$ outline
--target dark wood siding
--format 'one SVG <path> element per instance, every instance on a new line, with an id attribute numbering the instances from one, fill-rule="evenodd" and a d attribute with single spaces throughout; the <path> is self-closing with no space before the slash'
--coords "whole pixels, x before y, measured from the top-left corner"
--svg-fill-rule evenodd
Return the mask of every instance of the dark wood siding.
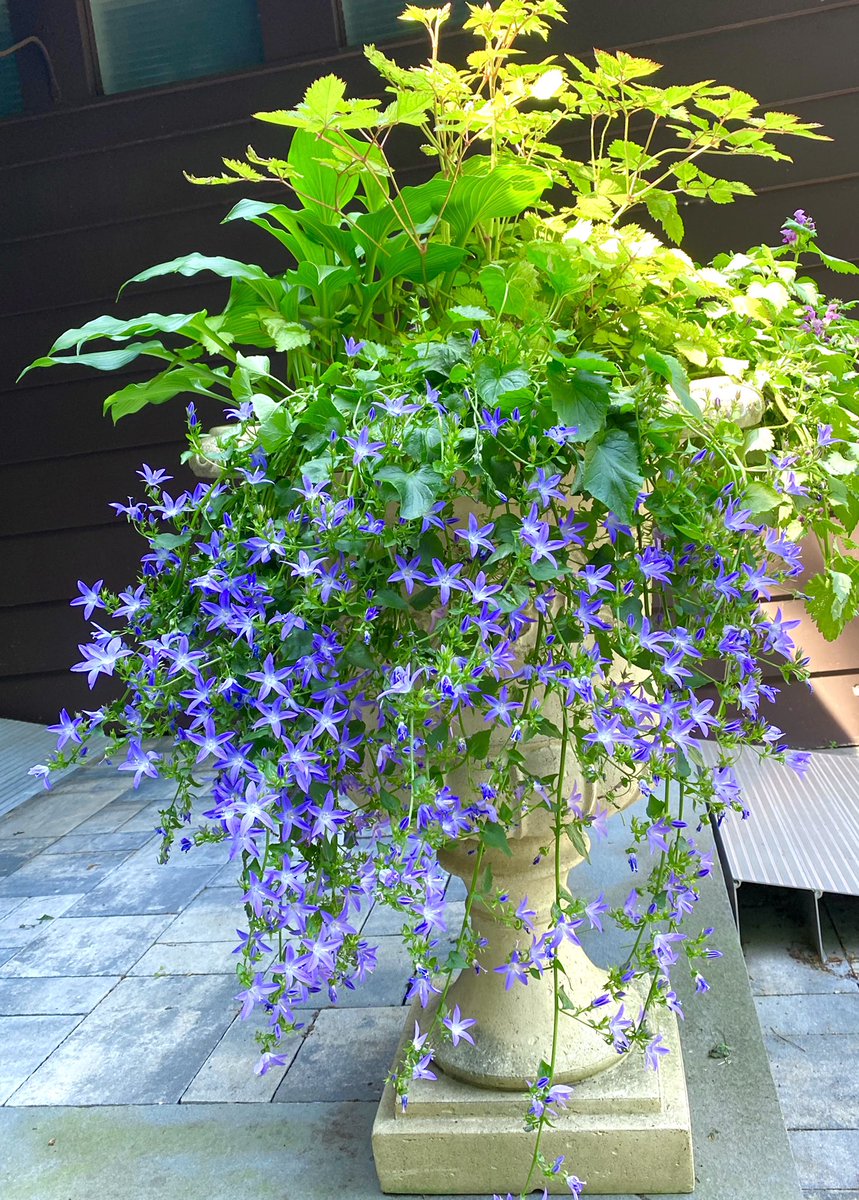
<path id="1" fill-rule="evenodd" d="M 0 523 L 0 715 L 40 721 L 52 719 L 59 706 L 90 705 L 85 680 L 68 672 L 84 628 L 76 609 L 68 609 L 77 579 L 128 582 L 138 555 L 136 540 L 107 506 L 135 491 L 140 461 L 176 466 L 183 424 L 180 407 L 168 405 L 130 417 L 115 428 L 101 417 L 102 398 L 111 389 L 105 378 L 82 372 L 32 373 L 18 386 L 14 379 L 59 333 L 111 308 L 120 283 L 145 266 L 191 250 L 222 253 L 277 266 L 277 246 L 252 227 L 218 224 L 237 192 L 194 189 L 181 172 L 211 173 L 221 155 L 240 154 L 250 140 L 262 152 L 281 149 L 280 132 L 250 120 L 250 112 L 293 104 L 316 75 L 334 69 L 358 93 L 371 94 L 377 81 L 359 54 L 336 49 L 337 25 L 326 3 L 316 42 L 303 39 L 316 58 L 272 64 L 239 76 L 89 101 L 78 85 L 65 88 L 66 106 L 0 123 L 0 404 L 3 508 Z M 738 163 L 759 195 L 724 208 L 686 205 L 687 248 L 699 258 L 775 237 L 784 216 L 800 206 L 813 213 L 829 249 L 859 262 L 859 0 L 725 0 L 703 3 L 578 0 L 552 50 L 586 54 L 591 47 L 627 47 L 664 63 L 666 80 L 714 78 L 751 91 L 767 104 L 824 124 L 834 143 L 796 143 L 794 164 Z M 802 744 L 859 741 L 859 628 L 854 627 L 837 648 L 809 634 L 816 690 L 790 689 L 776 719 Z M 221 304 L 224 285 L 190 280 L 154 283 L 121 300 L 114 311 L 188 311 Z M 295 20 L 306 21 L 308 6 L 298 0 L 260 0 L 269 58 L 289 55 Z M 857 280 L 829 276 L 824 286 L 844 298 L 859 296 Z M 48 15 L 39 34 L 50 44 L 56 0 L 39 0 Z M 61 71 L 72 50 L 66 28 L 56 27 Z M 406 41 L 396 53 L 406 59 L 422 56 L 422 43 Z"/>

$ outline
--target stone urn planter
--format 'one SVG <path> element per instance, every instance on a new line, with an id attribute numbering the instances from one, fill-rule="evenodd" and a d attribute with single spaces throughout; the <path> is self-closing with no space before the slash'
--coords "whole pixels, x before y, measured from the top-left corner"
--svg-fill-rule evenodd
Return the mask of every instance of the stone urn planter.
<path id="1" fill-rule="evenodd" d="M 474 929 L 487 943 L 480 957 L 480 970 L 463 970 L 448 992 L 447 1004 L 476 1019 L 474 1043 L 442 1044 L 434 1057 L 435 1082 L 419 1080 L 412 1085 L 405 1111 L 389 1083 L 380 1104 L 373 1130 L 374 1157 L 383 1191 L 410 1194 L 465 1194 L 520 1191 L 526 1183 L 535 1134 L 524 1129 L 522 1116 L 528 1109 L 527 1089 L 550 1054 L 555 1016 L 552 971 L 508 989 L 495 967 L 508 960 L 512 950 L 530 945 L 530 934 L 506 925 L 476 899 L 470 915 Z M 621 1055 L 587 1024 L 561 1016 L 554 1082 L 575 1084 L 568 1106 L 543 1133 L 542 1151 L 549 1162 L 563 1154 L 570 1169 L 587 1179 L 590 1192 L 606 1194 L 690 1192 L 694 1186 L 690 1117 L 676 1017 L 662 1010 L 652 1024 L 670 1050 L 659 1072 L 645 1071 L 641 1055 Z M 549 811 L 531 811 L 508 836 L 511 854 L 485 850 L 483 862 L 491 867 L 495 889 L 510 896 L 513 908 L 526 898 L 534 913 L 534 936 L 555 925 L 550 912 L 555 893 L 555 853 L 542 853 L 553 838 Z M 580 946 L 567 941 L 558 950 L 564 989 L 573 1005 L 587 1006 L 605 990 L 606 977 Z M 536 737 L 522 747 L 531 773 L 545 775 L 559 772 L 558 740 Z M 473 873 L 476 843 L 454 842 L 438 855 L 443 867 L 469 882 Z M 584 787 L 583 806 L 591 811 L 610 790 L 619 809 L 633 800 L 635 789 L 616 793 L 617 779 Z M 426 1030 L 438 1003 L 437 997 L 424 1009 L 416 1001 L 408 1015 L 398 1056 L 413 1036 L 416 1021 Z M 566 838 L 559 847 L 563 880 L 583 859 Z M 642 997 L 631 988 L 624 1000 L 626 1011 L 637 1017 Z M 562 1174 L 545 1182 L 552 1193 L 570 1194 Z M 576 781 L 575 763 L 568 760 L 563 783 L 569 795 Z M 474 786 L 474 780 L 450 777 L 451 788 Z"/>

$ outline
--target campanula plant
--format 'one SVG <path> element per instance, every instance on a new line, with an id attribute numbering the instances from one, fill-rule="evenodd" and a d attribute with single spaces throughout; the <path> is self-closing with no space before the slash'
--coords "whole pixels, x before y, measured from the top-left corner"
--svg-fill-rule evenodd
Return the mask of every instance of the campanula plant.
<path id="1" fill-rule="evenodd" d="M 440 57 L 447 7 L 404 11 L 429 34 L 428 61 L 406 68 L 368 47 L 385 98 L 351 99 L 337 77 L 319 78 L 294 109 L 256 115 L 284 130 L 283 158 L 225 159 L 225 173 L 197 184 L 281 183 L 283 200 L 242 199 L 229 213 L 279 243 L 279 270 L 194 253 L 142 272 L 132 282 L 212 271 L 229 283 L 223 311 L 99 319 L 62 336 L 39 366 L 75 363 L 104 371 L 150 360 L 157 374 L 112 393 L 104 406 L 113 419 L 180 397 L 188 408 L 188 454 L 203 480 L 191 491 L 173 489 L 168 468 L 141 468 L 141 495 L 115 507 L 146 544 L 140 576 L 120 593 L 84 584 L 78 600 L 93 631 L 74 670 L 120 681 L 121 697 L 89 713 L 60 716 L 55 767 L 77 760 L 97 732 L 120 771 L 174 781 L 176 798 L 162 812 L 163 851 L 222 841 L 236 867 L 241 1015 L 264 1012 L 259 1071 L 278 1065 L 281 1038 L 301 1024 L 304 1001 L 358 986 L 375 969 L 376 949 L 361 923 L 374 900 L 397 910 L 414 964 L 409 995 L 427 1010 L 396 1073 L 403 1104 L 413 1079 L 431 1078 L 439 1046 L 480 1043 L 480 1023 L 447 1000 L 453 980 L 482 961 L 470 914 L 478 904 L 520 934 L 500 971 L 509 989 L 550 977 L 556 1011 L 655 1067 L 664 1050 L 649 1021 L 654 1006 L 680 1007 L 670 977 L 683 963 L 704 993 L 712 932 L 694 923 L 699 881 L 711 868 L 697 841 L 702 819 L 745 810 L 733 763 L 745 745 L 804 769 L 768 716 L 779 681 L 807 676 L 794 625 L 767 601 L 799 584 L 802 538 L 819 543 L 823 567 L 802 585 L 812 617 L 829 638 L 859 611 L 859 559 L 850 555 L 859 509 L 856 323 L 802 272 L 808 259 L 842 272 L 857 269 L 818 250 L 815 223 L 801 210 L 785 222 L 780 242 L 699 265 L 678 247 L 684 233 L 678 197 L 727 204 L 749 187 L 710 173 L 739 155 L 783 158 L 782 136 L 820 136 L 793 116 L 760 112 L 752 96 L 713 83 L 657 85 L 658 64 L 620 52 L 587 60 L 523 57 L 520 42 L 544 39 L 564 11 L 558 0 L 504 0 L 468 10 L 474 48 L 461 68 Z M 621 908 L 567 889 L 559 847 L 570 842 L 581 854 L 632 792 L 647 805 L 629 824 L 630 894 Z M 497 889 L 488 864 L 530 813 L 544 815 L 547 853 L 558 865 L 549 927 Z M 627 930 L 629 951 L 591 1004 L 570 1001 L 558 947 L 605 922 Z M 525 1120 L 536 1135 L 531 1177 L 568 1169 L 542 1160 L 540 1135 L 570 1090 L 556 1075 L 559 1021 L 534 1072 Z M 439 853 L 463 841 L 473 850 L 473 871 L 461 926 L 447 929 Z M 398 141 L 418 133 L 428 165 L 424 182 L 403 184 L 390 162 Z M 205 435 L 193 407 L 198 396 L 224 403 L 224 425 Z M 530 768 L 534 740 L 555 745 L 557 765 L 546 775 Z M 645 1004 L 623 1003 L 635 986 Z"/>

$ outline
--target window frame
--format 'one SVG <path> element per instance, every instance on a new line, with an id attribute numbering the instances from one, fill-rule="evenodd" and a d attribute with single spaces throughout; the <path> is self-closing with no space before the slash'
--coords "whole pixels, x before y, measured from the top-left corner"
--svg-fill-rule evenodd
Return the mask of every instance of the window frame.
<path id="1" fill-rule="evenodd" d="M 89 0 L 8 0 L 11 29 L 16 42 L 32 37 L 39 38 L 49 56 L 59 94 L 56 98 L 42 50 L 31 43 L 16 54 L 20 78 L 23 107 L 21 112 L 9 115 L 2 122 L 45 113 L 62 106 L 99 102 L 105 98 L 102 83 Z M 262 36 L 263 61 L 247 70 L 261 69 L 284 62 L 296 62 L 345 49 L 345 29 L 339 0 L 314 0 L 314 19 L 307 19 L 307 0 L 256 0 Z M 149 94 L 168 88 L 191 84 L 196 80 L 177 80 L 167 84 L 115 94 L 126 96 Z M 202 77 L 211 80 L 230 77 L 234 72 Z"/>

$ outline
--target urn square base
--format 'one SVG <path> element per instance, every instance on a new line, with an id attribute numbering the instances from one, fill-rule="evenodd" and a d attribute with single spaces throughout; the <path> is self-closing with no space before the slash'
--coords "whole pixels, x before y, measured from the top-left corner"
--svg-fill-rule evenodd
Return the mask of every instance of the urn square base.
<path id="1" fill-rule="evenodd" d="M 652 1023 L 672 1052 L 662 1057 L 659 1072 L 645 1069 L 641 1054 L 618 1059 L 616 1066 L 576 1085 L 568 1106 L 543 1133 L 542 1149 L 547 1162 L 565 1155 L 564 1169 L 587 1182 L 586 1193 L 601 1195 L 691 1193 L 695 1183 L 689 1107 L 676 1017 L 662 1010 Z M 382 1192 L 398 1194 L 463 1195 L 520 1192 L 524 1186 L 536 1136 L 522 1128 L 529 1101 L 524 1093 L 482 1089 L 439 1074 L 437 1082 L 417 1081 L 411 1088 L 408 1108 L 404 1114 L 391 1085 L 386 1085 L 373 1126 L 372 1145 Z M 426 1011 L 413 1006 L 407 1020 L 397 1059 L 412 1035 L 416 1017 L 426 1027 Z M 547 1184 L 550 1193 L 570 1195 L 562 1173 L 549 1182 L 538 1176 L 531 1180 L 536 1191 Z"/>

